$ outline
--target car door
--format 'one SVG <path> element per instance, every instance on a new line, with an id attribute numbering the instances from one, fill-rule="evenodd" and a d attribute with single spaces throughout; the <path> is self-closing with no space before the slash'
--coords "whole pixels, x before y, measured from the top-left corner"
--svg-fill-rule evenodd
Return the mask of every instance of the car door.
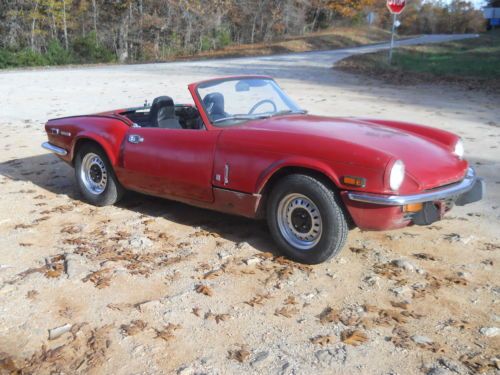
<path id="1" fill-rule="evenodd" d="M 214 201 L 211 181 L 216 142 L 219 131 L 202 129 L 135 128 L 131 127 L 128 132 L 122 147 L 122 166 L 119 178 L 123 185 L 130 189 L 153 195 L 169 198 L 179 197 L 183 198 L 209 202 Z"/>

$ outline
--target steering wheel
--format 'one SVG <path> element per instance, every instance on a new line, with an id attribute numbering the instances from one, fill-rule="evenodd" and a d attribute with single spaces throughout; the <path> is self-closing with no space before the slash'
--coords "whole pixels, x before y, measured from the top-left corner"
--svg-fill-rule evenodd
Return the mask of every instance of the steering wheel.
<path id="1" fill-rule="evenodd" d="M 275 112 L 277 112 L 277 107 L 275 103 L 271 100 L 269 99 L 265 99 L 256 103 L 251 109 L 248 113 L 249 114 L 253 114 L 257 108 L 258 108 L 263 105 L 268 103 L 272 105 L 273 109 L 274 110 L 270 113 Z"/>

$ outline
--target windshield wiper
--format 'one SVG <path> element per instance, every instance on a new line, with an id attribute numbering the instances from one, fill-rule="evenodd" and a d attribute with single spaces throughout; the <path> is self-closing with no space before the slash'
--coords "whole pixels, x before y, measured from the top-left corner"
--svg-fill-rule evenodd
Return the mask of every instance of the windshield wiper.
<path id="1" fill-rule="evenodd" d="M 298 111 L 290 110 L 284 110 L 273 113 L 269 116 L 272 117 L 289 114 L 305 114 L 308 112 L 304 110 L 296 110 Z"/>
<path id="2" fill-rule="evenodd" d="M 212 123 L 214 124 L 230 120 L 247 120 L 260 119 L 268 117 L 267 115 L 235 115 L 233 116 L 229 116 L 224 118 L 216 119 L 218 120 L 213 120 Z"/>

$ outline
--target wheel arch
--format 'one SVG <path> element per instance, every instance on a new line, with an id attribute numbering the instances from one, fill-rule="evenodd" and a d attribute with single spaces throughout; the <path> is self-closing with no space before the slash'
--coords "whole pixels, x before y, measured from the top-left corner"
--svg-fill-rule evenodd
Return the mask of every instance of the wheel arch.
<path id="1" fill-rule="evenodd" d="M 336 194 L 339 194 L 339 181 L 337 176 L 331 168 L 314 166 L 312 165 L 304 165 L 304 163 L 287 163 L 271 170 L 271 171 L 264 176 L 266 177 L 261 179 L 256 192 L 261 195 L 261 197 L 257 211 L 257 218 L 264 218 L 266 214 L 267 201 L 270 193 L 275 185 L 284 177 L 294 174 L 303 174 L 314 178 L 321 182 Z M 346 216 L 349 222 L 352 222 L 350 215 L 339 196 L 338 202 L 339 201 Z"/>
<path id="2" fill-rule="evenodd" d="M 99 147 L 103 150 L 112 166 L 115 166 L 116 162 L 116 158 L 113 153 L 110 145 L 102 137 L 91 135 L 85 134 L 87 135 L 82 135 L 75 139 L 71 154 L 71 162 L 74 167 L 75 163 L 75 158 L 78 152 L 84 145 L 89 144 L 93 144 Z"/>

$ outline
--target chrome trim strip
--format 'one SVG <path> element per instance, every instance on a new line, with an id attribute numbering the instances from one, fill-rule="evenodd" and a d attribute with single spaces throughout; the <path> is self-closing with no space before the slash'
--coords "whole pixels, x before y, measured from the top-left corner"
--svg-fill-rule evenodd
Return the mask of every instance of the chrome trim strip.
<path id="1" fill-rule="evenodd" d="M 63 156 L 67 155 L 67 151 L 64 149 L 51 144 L 52 143 L 46 142 L 45 142 L 41 145 L 43 148 L 55 153 L 55 154 Z"/>
<path id="2" fill-rule="evenodd" d="M 476 173 L 473 168 L 469 168 L 465 177 L 462 181 L 451 185 L 424 192 L 418 194 L 397 196 L 398 195 L 386 195 L 349 191 L 347 194 L 350 200 L 366 203 L 376 204 L 380 205 L 397 206 L 416 203 L 431 202 L 456 197 L 472 189 L 477 179 Z"/>

